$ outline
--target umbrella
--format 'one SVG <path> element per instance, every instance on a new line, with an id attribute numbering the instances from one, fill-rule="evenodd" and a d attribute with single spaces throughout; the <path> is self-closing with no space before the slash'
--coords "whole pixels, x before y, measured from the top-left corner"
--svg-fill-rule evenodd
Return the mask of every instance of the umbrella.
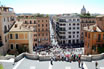
<path id="1" fill-rule="evenodd" d="M 70 54 L 67 54 L 66 57 L 70 57 Z"/>

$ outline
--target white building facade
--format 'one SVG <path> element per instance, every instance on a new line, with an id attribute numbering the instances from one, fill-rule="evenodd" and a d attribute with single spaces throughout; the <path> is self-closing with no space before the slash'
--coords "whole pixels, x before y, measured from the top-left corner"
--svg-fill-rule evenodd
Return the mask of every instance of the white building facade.
<path id="1" fill-rule="evenodd" d="M 57 34 L 59 35 L 60 39 L 59 40 L 59 44 L 66 45 L 70 45 L 79 44 L 80 42 L 80 17 L 77 15 L 62 15 L 64 16 L 60 16 L 58 19 L 58 23 L 55 24 L 57 24 L 59 29 L 58 28 Z"/>

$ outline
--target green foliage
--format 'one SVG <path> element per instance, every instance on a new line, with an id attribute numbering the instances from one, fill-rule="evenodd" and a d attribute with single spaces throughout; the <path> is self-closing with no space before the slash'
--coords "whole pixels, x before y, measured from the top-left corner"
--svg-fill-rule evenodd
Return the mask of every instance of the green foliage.
<path id="1" fill-rule="evenodd" d="M 44 15 L 43 14 L 39 14 L 39 13 L 35 16 L 38 17 L 44 17 Z"/>
<path id="2" fill-rule="evenodd" d="M 46 16 L 47 17 L 49 17 L 48 13 Z"/>
<path id="3" fill-rule="evenodd" d="M 27 51 L 27 48 L 23 46 L 20 47 L 16 50 L 19 52 L 19 54 Z"/>
<path id="4" fill-rule="evenodd" d="M 2 64 L 0 64 L 0 69 L 4 69 Z"/>
<path id="5" fill-rule="evenodd" d="M 92 18 L 96 16 L 91 16 L 90 13 L 87 13 L 82 15 L 81 13 L 80 17 L 85 18 Z"/>
<path id="6" fill-rule="evenodd" d="M 104 47 L 98 47 L 98 53 L 104 53 Z"/>

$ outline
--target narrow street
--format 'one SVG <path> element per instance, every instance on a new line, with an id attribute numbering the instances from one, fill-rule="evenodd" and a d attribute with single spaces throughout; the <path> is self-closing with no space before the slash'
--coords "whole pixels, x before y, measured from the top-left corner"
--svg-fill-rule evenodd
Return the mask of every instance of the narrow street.
<path id="1" fill-rule="evenodd" d="M 50 22 L 50 31 L 51 43 L 53 45 L 57 45 L 58 43 L 55 39 L 55 35 L 52 25 L 51 20 Z"/>

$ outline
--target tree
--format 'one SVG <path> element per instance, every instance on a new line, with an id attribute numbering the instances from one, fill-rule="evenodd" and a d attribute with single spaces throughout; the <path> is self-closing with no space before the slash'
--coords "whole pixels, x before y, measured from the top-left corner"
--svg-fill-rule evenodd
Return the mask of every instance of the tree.
<path id="1" fill-rule="evenodd" d="M 104 47 L 98 47 L 98 53 L 104 53 Z"/>
<path id="2" fill-rule="evenodd" d="M 16 50 L 20 53 L 18 54 L 28 51 L 26 47 L 25 46 L 21 46 Z"/>

